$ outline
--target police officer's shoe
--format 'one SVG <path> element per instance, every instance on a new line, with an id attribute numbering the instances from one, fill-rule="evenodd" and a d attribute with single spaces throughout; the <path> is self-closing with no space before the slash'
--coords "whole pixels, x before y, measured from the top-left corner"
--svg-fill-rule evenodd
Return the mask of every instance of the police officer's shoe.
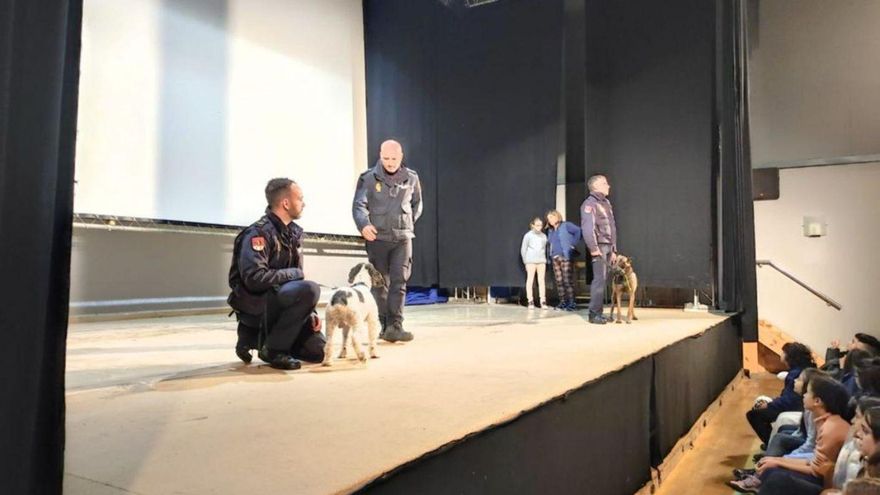
<path id="1" fill-rule="evenodd" d="M 379 315 L 379 320 L 381 327 L 380 334 L 379 332 L 379 337 L 380 339 L 384 339 L 384 335 L 386 331 L 387 323 L 387 319 L 384 315 Z"/>
<path id="2" fill-rule="evenodd" d="M 589 317 L 589 323 L 603 325 L 607 323 L 607 320 L 603 315 L 599 314 L 590 314 Z"/>
<path id="3" fill-rule="evenodd" d="M 380 337 L 380 338 L 388 342 L 394 343 L 399 341 L 404 342 L 412 341 L 414 337 L 412 333 L 405 331 L 400 323 L 395 323 L 388 325 L 385 331 Z"/>
<path id="4" fill-rule="evenodd" d="M 266 363 L 271 363 L 272 359 L 269 352 L 267 347 L 265 345 L 258 351 L 258 355 L 259 359 L 260 359 Z"/>
<path id="5" fill-rule="evenodd" d="M 270 367 L 277 369 L 288 370 L 296 370 L 301 368 L 301 362 L 298 360 L 287 354 L 276 354 L 272 359 L 270 363 Z"/>
<path id="6" fill-rule="evenodd" d="M 238 358 L 246 364 L 250 364 L 252 360 L 251 349 L 250 347 L 239 345 L 235 346 L 235 352 Z"/>

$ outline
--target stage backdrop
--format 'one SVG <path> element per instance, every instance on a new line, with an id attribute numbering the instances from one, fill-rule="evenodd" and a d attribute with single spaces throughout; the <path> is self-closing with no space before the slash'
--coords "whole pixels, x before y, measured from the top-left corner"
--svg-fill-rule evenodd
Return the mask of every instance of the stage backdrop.
<path id="1" fill-rule="evenodd" d="M 602 0 L 586 2 L 587 62 L 586 132 L 587 146 L 587 174 L 606 173 L 612 185 L 612 198 L 618 225 L 620 251 L 634 257 L 641 285 L 647 286 L 697 288 L 711 295 L 713 252 L 713 132 L 715 49 L 715 2 L 692 0 L 661 2 L 646 0 Z"/>
<path id="2" fill-rule="evenodd" d="M 584 112 L 586 130 L 566 137 L 585 140 L 585 173 L 608 173 L 619 229 L 619 250 L 634 257 L 643 286 L 696 288 L 711 295 L 713 272 L 713 221 L 715 5 L 695 0 L 661 3 L 644 0 L 611 1 L 503 0 L 483 6 L 465 9 L 462 2 L 411 2 L 403 0 L 365 1 L 369 148 L 391 135 L 403 140 L 409 163 L 421 172 L 427 192 L 426 216 L 416 230 L 414 283 L 454 286 L 469 284 L 521 285 L 523 273 L 517 250 L 530 218 L 553 207 L 557 159 L 566 148 L 564 113 Z M 581 57 L 587 75 L 577 73 L 578 61 L 563 64 L 563 35 L 583 28 L 585 51 L 566 50 L 570 57 Z M 584 92 L 584 99 L 563 98 L 563 89 L 576 85 Z"/>
<path id="3" fill-rule="evenodd" d="M 524 275 L 519 258 L 520 242 L 531 218 L 555 207 L 556 165 L 561 148 L 562 32 L 562 0 L 507 0 L 474 8 L 462 8 L 462 2 L 449 2 L 450 8 L 436 1 L 388 0 L 366 0 L 364 4 L 367 86 L 368 142 L 371 151 L 385 138 L 396 137 L 404 144 L 406 163 L 420 173 L 426 197 L 425 215 L 416 228 L 413 284 L 451 286 L 474 285 L 521 285 Z"/>

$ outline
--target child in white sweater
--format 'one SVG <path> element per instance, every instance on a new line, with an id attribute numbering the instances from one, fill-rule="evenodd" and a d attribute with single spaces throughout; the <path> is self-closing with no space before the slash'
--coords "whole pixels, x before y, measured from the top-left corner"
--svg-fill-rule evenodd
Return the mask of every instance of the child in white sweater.
<path id="1" fill-rule="evenodd" d="M 529 310 L 534 308 L 533 289 L 534 279 L 537 274 L 539 290 L 539 300 L 541 309 L 547 309 L 546 298 L 545 276 L 547 260 L 547 248 L 548 240 L 546 235 L 542 232 L 543 222 L 541 218 L 535 217 L 530 224 L 530 229 L 523 237 L 521 248 L 521 256 L 527 272 L 526 289 Z"/>

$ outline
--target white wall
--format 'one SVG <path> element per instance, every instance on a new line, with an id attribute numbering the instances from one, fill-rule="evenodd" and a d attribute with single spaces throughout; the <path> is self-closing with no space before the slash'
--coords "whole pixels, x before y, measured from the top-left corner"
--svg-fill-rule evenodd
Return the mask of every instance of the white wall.
<path id="1" fill-rule="evenodd" d="M 780 170 L 780 200 L 755 202 L 756 254 L 758 259 L 770 259 L 808 284 L 841 303 L 844 309 L 840 313 L 768 267 L 757 269 L 759 318 L 770 321 L 792 336 L 810 346 L 821 355 L 832 338 L 847 341 L 857 332 L 868 332 L 880 337 L 880 258 L 880 163 L 789 169 Z M 824 217 L 827 227 L 827 235 L 820 238 L 803 237 L 802 224 L 804 215 Z"/>
<path id="2" fill-rule="evenodd" d="M 758 167 L 768 163 L 862 155 L 880 154 L 880 27 L 880 0 L 761 0 L 753 17 L 749 65 L 751 146 L 753 164 Z"/>
<path id="3" fill-rule="evenodd" d="M 288 176 L 303 185 L 307 207 L 301 224 L 311 232 L 356 234 L 349 207 L 357 174 L 367 167 L 363 22 L 361 0 L 85 0 L 77 154 L 75 211 L 238 225 L 251 223 L 266 207 L 262 191 L 269 177 Z"/>

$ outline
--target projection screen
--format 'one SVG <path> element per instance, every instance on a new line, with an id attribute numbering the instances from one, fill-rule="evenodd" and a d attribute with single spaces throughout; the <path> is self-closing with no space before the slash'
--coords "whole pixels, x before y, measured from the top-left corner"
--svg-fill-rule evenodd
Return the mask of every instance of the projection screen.
<path id="1" fill-rule="evenodd" d="M 338 234 L 357 234 L 349 211 L 356 176 L 367 167 L 366 132 L 362 3 L 357 0 L 85 0 L 77 150 L 75 211 L 85 213 L 246 226 L 260 216 L 265 206 L 263 189 L 268 178 L 288 176 L 303 186 L 307 208 L 300 222 L 307 231 Z"/>

